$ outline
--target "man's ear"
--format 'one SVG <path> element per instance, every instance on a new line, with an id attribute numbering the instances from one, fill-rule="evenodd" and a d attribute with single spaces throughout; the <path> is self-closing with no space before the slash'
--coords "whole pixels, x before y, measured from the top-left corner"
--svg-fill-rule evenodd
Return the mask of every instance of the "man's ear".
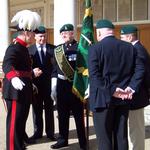
<path id="1" fill-rule="evenodd" d="M 98 32 L 99 33 L 97 33 L 100 38 L 101 34 L 100 30 L 99 29 Z"/>
<path id="2" fill-rule="evenodd" d="M 101 32 L 98 28 L 96 31 L 97 38 L 98 42 L 101 36 Z"/>
<path id="3" fill-rule="evenodd" d="M 129 34 L 128 37 L 129 42 L 132 42 L 133 37 L 131 36 L 133 35 Z"/>

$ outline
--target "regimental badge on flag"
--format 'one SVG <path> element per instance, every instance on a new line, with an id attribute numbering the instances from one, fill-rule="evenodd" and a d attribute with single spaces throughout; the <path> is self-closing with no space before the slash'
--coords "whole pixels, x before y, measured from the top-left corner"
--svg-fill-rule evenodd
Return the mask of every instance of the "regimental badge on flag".
<path id="1" fill-rule="evenodd" d="M 75 72 L 74 76 L 73 85 L 73 93 L 76 94 L 83 102 L 85 99 L 85 92 L 88 87 L 88 82 L 89 77 L 88 70 L 88 49 L 91 44 L 94 43 L 94 35 L 93 18 L 91 3 L 91 0 L 85 0 L 85 14 L 83 20 L 81 32 L 78 48 L 77 57 Z"/>

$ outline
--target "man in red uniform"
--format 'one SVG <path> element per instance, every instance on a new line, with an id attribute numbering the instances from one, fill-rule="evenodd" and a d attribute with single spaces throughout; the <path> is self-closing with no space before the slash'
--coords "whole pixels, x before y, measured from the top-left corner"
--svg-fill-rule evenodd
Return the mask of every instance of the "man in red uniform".
<path id="1" fill-rule="evenodd" d="M 6 102 L 7 107 L 8 111 L 7 113 L 6 128 L 6 149 L 9 150 L 24 150 L 25 148 L 24 146 L 25 126 L 28 115 L 31 97 L 32 97 L 32 84 L 31 79 L 32 75 L 31 68 L 31 62 L 27 47 L 27 46 L 30 42 L 32 37 L 33 37 L 33 33 L 32 33 L 40 24 L 40 16 L 35 12 L 33 12 L 29 10 L 24 10 L 19 12 L 13 17 L 12 22 L 17 30 L 18 31 L 18 35 L 14 43 L 10 44 L 6 51 L 3 62 L 3 66 L 2 66 L 4 74 L 5 74 L 3 82 L 3 96 Z"/>

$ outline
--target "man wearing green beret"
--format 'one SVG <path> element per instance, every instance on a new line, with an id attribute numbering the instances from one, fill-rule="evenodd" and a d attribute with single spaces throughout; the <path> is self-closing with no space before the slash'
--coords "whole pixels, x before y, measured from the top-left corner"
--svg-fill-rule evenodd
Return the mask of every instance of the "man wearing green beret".
<path id="1" fill-rule="evenodd" d="M 71 24 L 67 24 L 63 25 L 60 29 L 60 33 L 67 31 L 73 31 L 74 30 L 74 26 Z"/>
<path id="2" fill-rule="evenodd" d="M 137 27 L 133 25 L 126 25 L 121 28 L 121 32 L 120 34 L 121 40 L 123 40 L 130 43 L 137 49 L 137 53 L 143 60 L 145 62 L 146 72 L 144 76 L 144 80 L 141 85 L 139 92 L 134 95 L 132 102 L 130 106 L 129 119 L 128 125 L 129 129 L 129 139 L 131 143 L 129 148 L 132 150 L 144 150 L 145 148 L 145 140 L 144 142 L 145 136 L 145 132 L 144 113 L 144 107 L 148 105 L 149 105 L 148 86 L 149 88 L 150 87 L 149 81 L 150 83 L 150 64 L 149 62 L 150 58 L 148 58 L 148 54 L 146 50 L 143 46 L 138 39 L 137 33 L 138 31 Z M 149 86 L 147 85 L 148 84 L 149 84 Z"/>
<path id="3" fill-rule="evenodd" d="M 76 125 L 80 148 L 82 150 L 86 150 L 86 138 L 85 134 L 84 117 L 84 105 L 77 96 L 73 94 L 72 89 L 73 82 L 74 70 L 76 65 L 77 51 L 78 44 L 76 40 L 74 38 L 74 26 L 71 24 L 64 24 L 60 29 L 60 33 L 61 37 L 64 42 L 64 43 L 60 45 L 55 49 L 54 53 L 56 61 L 56 66 L 53 71 L 52 85 L 51 94 L 52 99 L 57 100 L 58 119 L 59 121 L 59 137 L 57 143 L 51 145 L 51 148 L 54 149 L 62 148 L 63 147 L 68 146 L 69 126 L 69 121 L 70 111 L 72 111 L 72 113 L 75 119 L 75 123 Z M 57 77 L 57 85 L 54 79 L 56 79 Z"/>
<path id="4" fill-rule="evenodd" d="M 35 140 L 39 139 L 43 137 L 43 132 L 44 126 L 45 124 L 45 129 L 46 135 L 49 140 L 54 141 L 56 140 L 54 133 L 54 122 L 53 105 L 53 101 L 50 96 L 51 92 L 51 76 L 53 65 L 53 55 L 55 46 L 51 44 L 47 43 L 47 39 L 46 28 L 43 26 L 39 26 L 39 27 L 35 32 L 35 44 L 34 44 L 29 47 L 29 53 L 31 57 L 32 61 L 32 66 L 35 77 L 36 76 L 33 80 L 34 85 L 38 88 L 38 93 L 34 95 L 34 98 L 32 102 L 33 114 L 34 134 L 29 138 Z M 45 123 L 43 123 L 43 106 L 44 104 L 45 118 Z"/>
<path id="5" fill-rule="evenodd" d="M 90 94 L 89 102 L 90 104 L 90 108 L 93 112 L 93 118 L 95 130 L 97 138 L 98 146 L 98 150 L 128 150 L 127 122 L 128 119 L 129 105 L 134 93 L 138 91 L 142 78 L 144 74 L 144 65 L 140 58 L 136 54 L 136 49 L 129 43 L 120 40 L 114 37 L 114 26 L 111 21 L 104 19 L 98 21 L 96 25 L 96 30 L 97 38 L 98 42 L 90 47 L 89 52 L 89 56 L 88 60 L 89 70 Z"/>

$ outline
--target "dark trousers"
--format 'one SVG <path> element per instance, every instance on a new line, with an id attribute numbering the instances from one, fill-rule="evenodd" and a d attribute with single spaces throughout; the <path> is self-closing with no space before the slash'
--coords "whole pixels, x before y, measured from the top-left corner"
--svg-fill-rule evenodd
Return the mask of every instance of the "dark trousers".
<path id="1" fill-rule="evenodd" d="M 23 150 L 23 149 L 25 130 L 26 121 L 28 116 L 29 111 L 30 103 L 29 99 L 27 99 L 23 98 L 25 99 L 14 100 L 10 100 L 6 99 L 6 103 L 8 112 L 7 112 L 6 129 L 6 150 Z"/>
<path id="2" fill-rule="evenodd" d="M 84 116 L 84 111 L 83 104 L 72 92 L 72 83 L 68 82 L 70 81 L 62 80 L 58 79 L 57 98 L 57 108 L 58 112 L 59 126 L 59 133 L 61 138 L 68 142 L 69 127 L 69 123 L 70 111 L 72 111 L 72 113 L 75 119 L 75 121 L 77 132 L 78 137 L 80 146 L 81 148 L 86 147 L 86 138 L 85 133 Z"/>
<path id="3" fill-rule="evenodd" d="M 95 130 L 97 138 L 98 146 L 98 150 L 128 150 L 127 127 L 128 112 L 128 107 L 126 106 L 115 106 L 105 109 L 100 109 L 93 113 L 93 117 Z"/>
<path id="4" fill-rule="evenodd" d="M 42 136 L 43 134 L 43 109 L 45 112 L 45 131 L 48 137 L 49 136 L 53 136 L 54 134 L 54 119 L 53 106 L 53 102 L 50 96 L 50 92 L 46 91 L 44 86 L 41 88 L 43 88 L 42 90 L 39 88 L 38 94 L 34 95 L 33 102 L 32 101 L 33 115 L 34 132 L 34 134 L 37 136 Z"/>

